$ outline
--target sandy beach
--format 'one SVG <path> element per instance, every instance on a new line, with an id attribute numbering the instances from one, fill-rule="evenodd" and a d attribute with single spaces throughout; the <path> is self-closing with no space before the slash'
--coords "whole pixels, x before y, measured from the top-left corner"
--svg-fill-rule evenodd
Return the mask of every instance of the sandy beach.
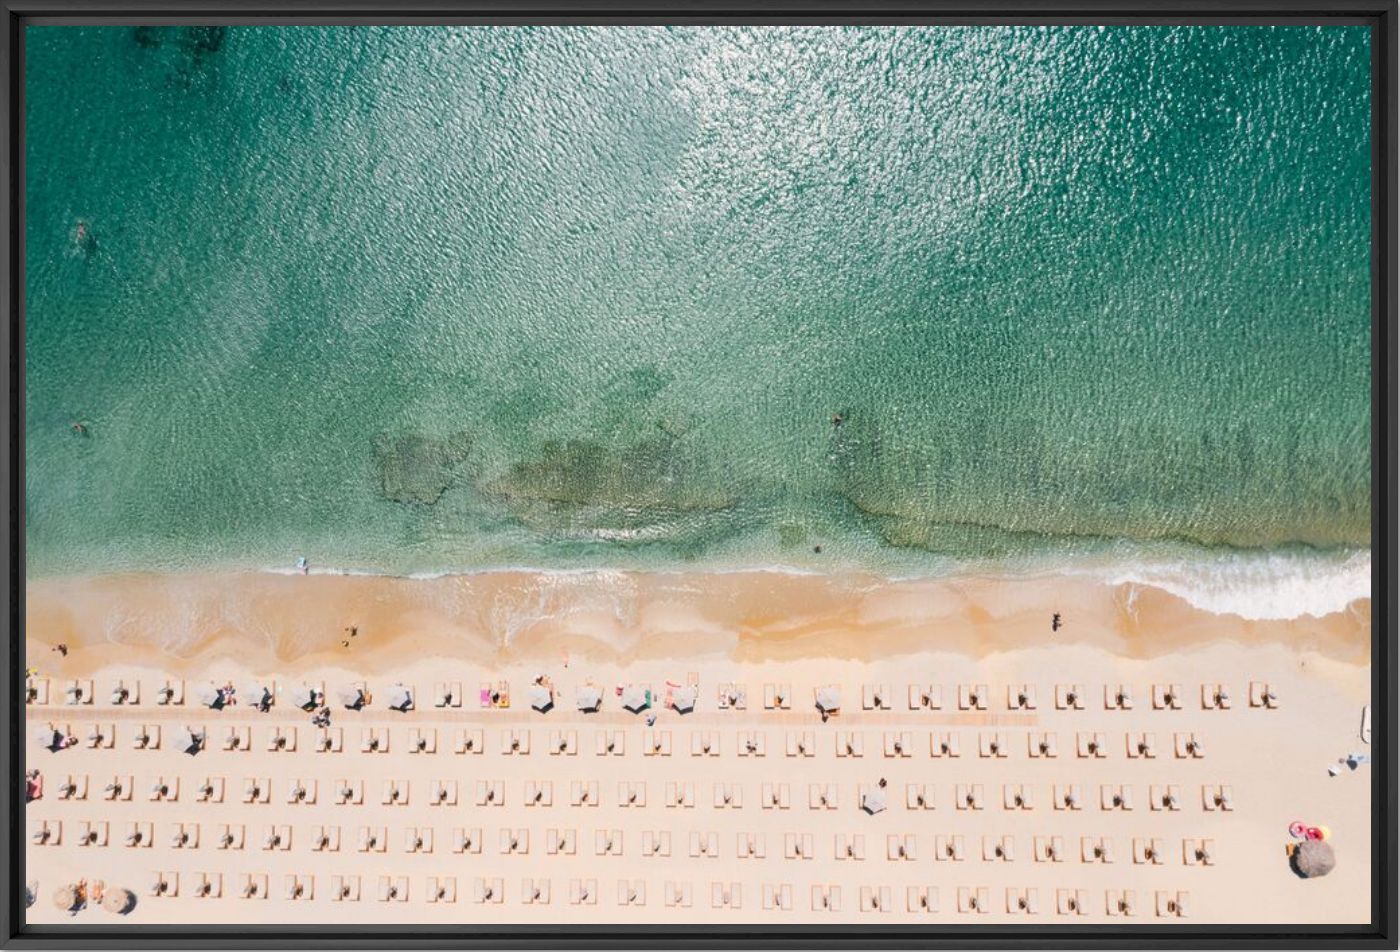
<path id="1" fill-rule="evenodd" d="M 140 901 L 125 918 L 90 907 L 76 921 L 880 922 L 1019 918 L 1107 923 L 1127 910 L 1149 922 L 1365 922 L 1369 915 L 1369 766 L 1328 773 L 1345 754 L 1368 751 L 1357 734 L 1369 694 L 1369 599 L 1324 617 L 1265 622 L 1203 612 L 1164 591 L 1071 578 L 896 580 L 775 573 L 535 573 L 520 571 L 425 579 L 320 575 L 130 576 L 30 581 L 27 658 L 47 696 L 29 705 L 28 763 L 45 774 L 45 795 L 28 806 L 31 827 L 54 824 L 47 842 L 28 846 L 26 879 L 38 886 L 31 922 L 71 921 L 50 899 L 55 887 L 80 879 L 133 889 Z M 1299 879 L 1285 860 L 1291 822 L 1328 828 L 1338 867 L 1323 879 Z M 341 751 L 315 749 L 323 734 L 290 699 L 303 683 L 324 691 Z M 650 686 L 657 723 L 621 708 L 625 685 Z M 212 711 L 196 696 L 207 683 L 239 685 L 240 704 Z M 75 747 L 51 752 L 33 736 L 49 722 L 81 739 Z M 531 710 L 530 687 L 543 674 L 557 693 L 551 711 Z M 353 712 L 336 701 L 341 688 L 364 682 L 373 701 Z M 274 686 L 275 705 L 264 714 L 245 703 L 252 683 Z M 205 748 L 190 756 L 172 741 L 187 724 L 205 735 Z M 839 688 L 840 710 L 823 719 L 813 700 L 822 686 Z M 506 683 L 511 706 L 480 706 L 479 687 Z M 661 697 L 695 684 L 694 710 L 667 709 Z M 218 849 L 219 832 L 236 825 L 247 831 L 244 850 Z M 577 690 L 590 683 L 602 692 L 599 712 L 577 710 Z M 413 710 L 389 711 L 387 700 L 400 683 L 412 689 Z M 103 787 L 126 775 L 134 798 L 104 800 Z M 166 682 L 183 685 L 183 704 L 156 703 Z M 215 776 L 227 787 L 220 803 L 195 794 Z M 388 849 L 357 849 L 365 830 L 381 830 Z M 133 746 L 155 724 L 167 740 L 160 749 Z M 85 778 L 86 798 L 59 795 L 68 776 Z M 875 788 L 886 791 L 888 806 L 871 814 L 861 803 Z M 241 796 L 250 778 L 271 791 L 269 803 Z M 79 843 L 100 818 L 109 846 Z M 380 787 L 402 783 L 406 802 L 384 803 Z M 225 737 L 245 730 L 251 750 L 227 750 Z M 1072 785 L 1081 789 L 1079 810 L 1056 803 Z M 456 702 L 437 707 L 439 685 L 455 685 Z M 355 876 L 361 899 L 332 898 Z M 340 850 L 312 848 L 334 827 Z M 239 899 L 265 880 L 267 902 Z M 362 803 L 337 803 L 346 787 L 359 787 Z M 122 843 L 150 823 L 146 847 Z M 454 849 L 475 830 L 479 853 Z M 316 785 L 315 803 L 287 794 Z M 196 892 L 217 875 L 221 896 Z M 116 743 L 89 746 L 94 727 Z M 387 751 L 365 752 L 369 737 L 380 736 Z M 115 704 L 118 684 L 140 695 Z M 621 752 L 598 753 L 616 732 Z M 788 701 L 769 709 L 773 685 Z M 573 853 L 555 847 L 572 830 Z M 90 696 L 68 704 L 75 683 Z"/>

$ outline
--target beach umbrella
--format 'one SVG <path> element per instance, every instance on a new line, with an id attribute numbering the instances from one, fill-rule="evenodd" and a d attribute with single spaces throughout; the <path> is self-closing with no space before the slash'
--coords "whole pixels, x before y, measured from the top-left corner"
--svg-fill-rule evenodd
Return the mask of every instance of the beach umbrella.
<path id="1" fill-rule="evenodd" d="M 1291 864 L 1296 874 L 1303 878 L 1317 878 L 1329 874 L 1336 866 L 1335 852 L 1330 844 L 1321 840 L 1306 840 L 1296 845 L 1291 858 Z"/>
<path id="2" fill-rule="evenodd" d="M 259 709 L 270 707 L 276 700 L 270 686 L 255 682 L 248 685 L 246 689 L 246 695 L 252 705 Z"/>
<path id="3" fill-rule="evenodd" d="M 554 703 L 552 690 L 541 684 L 533 684 L 528 691 L 531 706 L 534 710 L 544 713 L 551 709 Z"/>
<path id="4" fill-rule="evenodd" d="M 602 699 L 602 690 L 595 685 L 584 685 L 577 688 L 576 695 L 576 702 L 578 710 L 584 712 L 596 711 L 600 708 Z"/>
<path id="5" fill-rule="evenodd" d="M 693 710 L 697 701 L 698 689 L 693 685 L 689 685 L 672 691 L 672 707 L 679 713 L 687 713 Z"/>
<path id="6" fill-rule="evenodd" d="M 869 814 L 873 815 L 885 810 L 887 806 L 886 794 L 883 788 L 876 789 L 863 793 L 861 799 L 861 808 Z"/>
<path id="7" fill-rule="evenodd" d="M 35 740 L 44 747 L 51 749 L 56 749 L 63 738 L 63 734 L 50 724 L 35 729 Z"/>
<path id="8" fill-rule="evenodd" d="M 629 712 L 638 713 L 649 706 L 646 689 L 638 685 L 628 685 L 624 688 L 621 698 L 622 707 Z"/>
<path id="9" fill-rule="evenodd" d="M 134 909 L 137 899 L 133 892 L 124 888 L 112 888 L 105 891 L 102 902 L 102 908 L 109 912 L 125 915 Z"/>
<path id="10" fill-rule="evenodd" d="M 833 712 L 839 710 L 841 706 L 840 690 L 836 686 L 829 685 L 817 688 L 816 697 L 816 705 L 819 710 L 825 713 Z"/>
<path id="11" fill-rule="evenodd" d="M 208 707 L 217 709 L 222 707 L 224 703 L 222 690 L 211 681 L 198 688 L 197 698 L 200 704 Z"/>
<path id="12" fill-rule="evenodd" d="M 338 698 L 343 705 L 348 709 L 357 710 L 363 706 L 365 697 L 362 689 L 356 685 L 351 685 L 341 688 L 338 692 Z"/>
<path id="13" fill-rule="evenodd" d="M 405 712 L 414 706 L 411 693 L 407 687 L 401 683 L 397 683 L 390 689 L 389 700 L 389 707 L 394 710 Z"/>
<path id="14" fill-rule="evenodd" d="M 37 883 L 32 881 L 26 884 L 26 907 L 31 907 L 37 901 Z"/>
<path id="15" fill-rule="evenodd" d="M 55 906 L 62 911 L 70 913 L 76 913 L 80 907 L 81 896 L 77 887 L 73 883 L 57 888 L 53 896 Z"/>
<path id="16" fill-rule="evenodd" d="M 317 706 L 317 692 L 310 685 L 303 684 L 292 690 L 292 703 L 298 708 L 309 711 Z"/>
<path id="17" fill-rule="evenodd" d="M 205 738 L 204 732 L 188 726 L 183 728 L 184 749 L 186 753 L 193 755 L 198 753 L 204 746 Z"/>

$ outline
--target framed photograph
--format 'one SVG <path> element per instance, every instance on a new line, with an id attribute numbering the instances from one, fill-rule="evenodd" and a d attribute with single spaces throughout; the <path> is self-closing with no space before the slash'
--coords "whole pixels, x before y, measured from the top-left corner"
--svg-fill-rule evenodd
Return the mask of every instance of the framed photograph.
<path id="1" fill-rule="evenodd" d="M 1396 3 L 1024 4 L 597 5 L 112 3 L 6 0 L 3 168 L 8 569 L 0 944 L 7 948 L 1194 947 L 1396 948 L 1395 604 Z"/>

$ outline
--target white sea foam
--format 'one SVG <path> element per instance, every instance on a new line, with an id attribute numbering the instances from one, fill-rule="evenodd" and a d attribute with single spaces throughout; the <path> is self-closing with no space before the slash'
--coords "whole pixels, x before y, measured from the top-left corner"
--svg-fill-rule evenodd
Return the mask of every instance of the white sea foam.
<path id="1" fill-rule="evenodd" d="M 1208 552 L 1199 550 L 1171 555 L 1146 555 L 1106 561 L 1102 555 L 1089 562 L 1047 568 L 1043 558 L 1036 565 L 1007 570 L 1003 578 L 1064 576 L 1092 579 L 1106 584 L 1151 587 L 1173 594 L 1197 608 L 1217 614 L 1231 614 L 1253 620 L 1283 620 L 1307 616 L 1320 617 L 1347 609 L 1353 601 L 1371 596 L 1371 554 L 1368 549 L 1345 552 Z M 504 564 L 461 570 L 419 571 L 403 577 L 418 580 L 508 572 L 519 572 L 551 577 L 555 585 L 573 589 L 582 581 L 603 584 L 612 591 L 626 584 L 631 571 L 680 576 L 698 572 L 712 575 L 766 573 L 800 576 L 818 576 L 826 573 L 806 567 L 775 564 L 744 566 L 624 568 L 593 567 L 545 568 L 536 566 Z M 306 575 L 371 576 L 394 574 L 359 568 L 312 565 Z M 957 568 L 947 572 L 885 575 L 892 582 L 958 577 Z M 984 563 L 965 567 L 967 575 L 997 577 L 1003 574 Z M 265 572 L 284 575 L 303 574 L 292 566 L 266 567 Z"/>
<path id="2" fill-rule="evenodd" d="M 1368 549 L 1345 554 L 1243 553 L 1077 570 L 1071 570 L 1070 574 L 1095 576 L 1110 584 L 1148 585 L 1176 595 L 1199 609 L 1218 614 L 1233 614 L 1251 620 L 1284 620 L 1307 616 L 1318 617 L 1345 610 L 1354 600 L 1371 596 L 1371 555 Z"/>

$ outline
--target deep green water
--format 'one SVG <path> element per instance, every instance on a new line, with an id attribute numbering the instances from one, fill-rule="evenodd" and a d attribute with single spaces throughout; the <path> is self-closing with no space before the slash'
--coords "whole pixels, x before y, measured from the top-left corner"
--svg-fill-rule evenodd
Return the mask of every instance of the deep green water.
<path id="1" fill-rule="evenodd" d="M 1369 38 L 1362 28 L 501 29 L 256 27 L 215 30 L 39 27 L 27 36 L 27 538 L 30 575 L 136 568 L 313 564 L 395 572 L 461 571 L 488 566 L 856 565 L 895 572 L 1255 553 L 1339 560 L 1369 546 Z M 73 240 L 82 220 L 96 244 Z"/>

